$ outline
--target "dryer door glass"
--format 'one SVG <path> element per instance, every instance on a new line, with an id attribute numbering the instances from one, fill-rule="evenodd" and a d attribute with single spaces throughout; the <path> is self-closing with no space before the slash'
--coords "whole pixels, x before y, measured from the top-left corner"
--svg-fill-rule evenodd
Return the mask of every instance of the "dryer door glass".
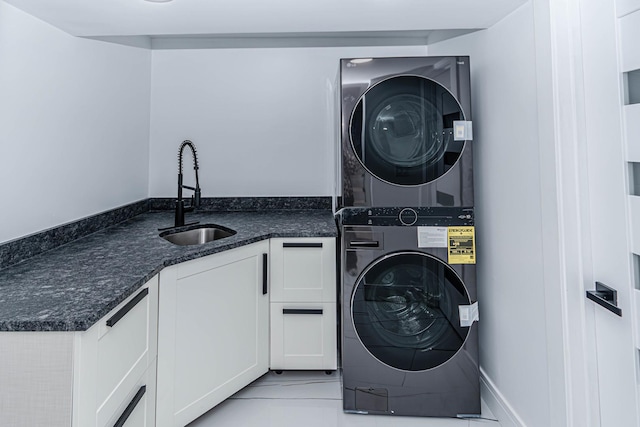
<path id="1" fill-rule="evenodd" d="M 426 254 L 414 252 L 403 252 L 384 257 L 372 264 L 357 281 L 351 303 L 352 317 L 357 335 L 369 352 L 381 362 L 398 369 L 409 371 L 421 371 L 439 366 L 454 356 L 463 345 L 471 328 L 460 326 L 459 305 L 470 305 L 470 298 L 460 278 L 450 266 L 438 259 Z"/>
<path id="2" fill-rule="evenodd" d="M 382 81 L 369 89 L 360 99 L 353 112 L 350 122 L 350 136 L 354 151 L 362 164 L 369 172 L 384 181 L 394 184 L 406 186 L 420 185 L 433 181 L 446 173 L 458 160 L 462 153 L 466 141 L 455 141 L 453 135 L 453 121 L 464 120 L 464 114 L 459 104 L 450 92 L 438 83 L 426 78 L 414 76 L 399 76 Z"/>

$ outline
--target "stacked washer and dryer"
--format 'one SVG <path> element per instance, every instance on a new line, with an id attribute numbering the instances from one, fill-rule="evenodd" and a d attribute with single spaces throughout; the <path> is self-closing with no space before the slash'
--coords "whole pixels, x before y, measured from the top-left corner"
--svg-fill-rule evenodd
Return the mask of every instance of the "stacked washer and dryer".
<path id="1" fill-rule="evenodd" d="M 480 415 L 473 181 L 469 57 L 411 57 L 407 58 L 358 58 L 341 60 L 341 193 L 338 203 L 341 238 L 341 278 L 342 330 L 341 353 L 344 410 L 348 412 L 441 417 L 471 417 Z"/>

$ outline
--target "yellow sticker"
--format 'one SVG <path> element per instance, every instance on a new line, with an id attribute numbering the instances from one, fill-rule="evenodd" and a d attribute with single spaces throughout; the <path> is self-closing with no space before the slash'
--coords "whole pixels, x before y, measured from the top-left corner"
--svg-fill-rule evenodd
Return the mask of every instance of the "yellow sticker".
<path id="1" fill-rule="evenodd" d="M 448 264 L 476 264 L 475 243 L 475 227 L 471 226 L 457 226 L 453 227 L 448 227 Z"/>

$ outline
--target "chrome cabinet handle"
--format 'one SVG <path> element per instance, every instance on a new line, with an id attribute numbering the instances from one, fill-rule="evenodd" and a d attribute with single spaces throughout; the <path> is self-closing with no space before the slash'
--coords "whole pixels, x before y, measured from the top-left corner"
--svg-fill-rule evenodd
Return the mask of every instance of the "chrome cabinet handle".
<path id="1" fill-rule="evenodd" d="M 619 316 L 622 317 L 622 310 L 617 305 L 617 291 L 614 289 L 607 286 L 600 282 L 596 282 L 596 290 L 586 291 L 587 298 Z"/>

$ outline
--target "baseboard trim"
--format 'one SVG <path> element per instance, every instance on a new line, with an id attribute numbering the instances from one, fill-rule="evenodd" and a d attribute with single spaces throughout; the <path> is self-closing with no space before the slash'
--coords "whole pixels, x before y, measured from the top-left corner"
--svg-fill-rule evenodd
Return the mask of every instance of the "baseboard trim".
<path id="1" fill-rule="evenodd" d="M 493 382 L 482 368 L 480 368 L 480 376 L 481 394 L 484 401 L 492 412 L 495 417 L 499 420 L 501 427 L 528 427 L 518 415 L 501 392 L 497 388 Z"/>

